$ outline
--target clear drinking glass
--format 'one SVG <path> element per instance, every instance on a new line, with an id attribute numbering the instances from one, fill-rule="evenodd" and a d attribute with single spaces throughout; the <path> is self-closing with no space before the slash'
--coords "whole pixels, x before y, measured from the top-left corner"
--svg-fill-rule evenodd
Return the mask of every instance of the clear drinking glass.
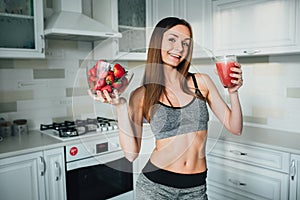
<path id="1" fill-rule="evenodd" d="M 234 72 L 231 71 L 231 68 L 235 66 L 235 62 L 237 62 L 237 59 L 235 55 L 225 55 L 223 56 L 216 56 L 215 58 L 216 62 L 216 66 L 219 77 L 222 83 L 225 88 L 229 88 L 235 86 L 233 85 L 235 84 L 230 81 L 236 79 L 230 76 L 230 74 Z"/>

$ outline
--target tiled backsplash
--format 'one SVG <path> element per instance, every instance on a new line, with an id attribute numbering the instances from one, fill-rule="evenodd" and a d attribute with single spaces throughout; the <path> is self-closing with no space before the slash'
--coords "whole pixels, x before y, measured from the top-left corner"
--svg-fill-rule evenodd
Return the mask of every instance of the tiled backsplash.
<path id="1" fill-rule="evenodd" d="M 47 55 L 46 59 L 0 59 L 0 116 L 10 121 L 22 118 L 28 119 L 30 129 L 38 129 L 41 123 L 50 123 L 54 121 L 68 120 L 76 118 L 81 118 L 92 117 L 98 115 L 110 117 L 115 117 L 115 111 L 113 107 L 93 101 L 87 94 L 87 83 L 85 77 L 85 69 L 80 66 L 81 61 L 86 58 L 91 51 L 92 47 L 91 43 L 64 41 L 52 41 L 48 43 Z M 300 81 L 299 77 L 300 73 L 300 60 L 299 55 L 287 55 L 285 56 L 275 56 L 251 57 L 239 58 L 239 62 L 242 64 L 243 70 L 244 85 L 240 90 L 240 98 L 242 105 L 244 117 L 244 123 L 255 126 L 299 132 L 297 124 L 299 123 L 300 115 Z M 208 73 L 216 84 L 224 98 L 228 102 L 228 97 L 215 72 L 213 63 L 208 60 L 193 60 L 192 71 Z M 143 62 L 129 62 L 124 64 L 135 71 L 135 78 L 141 78 Z M 211 119 L 216 120 L 212 113 Z"/>

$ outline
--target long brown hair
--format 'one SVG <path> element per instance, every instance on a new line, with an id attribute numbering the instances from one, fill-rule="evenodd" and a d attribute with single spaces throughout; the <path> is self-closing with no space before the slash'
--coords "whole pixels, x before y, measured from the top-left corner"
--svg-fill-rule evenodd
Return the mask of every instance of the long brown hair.
<path id="1" fill-rule="evenodd" d="M 163 64 L 161 54 L 161 46 L 164 33 L 168 30 L 177 25 L 182 25 L 186 26 L 189 30 L 191 35 L 190 36 L 192 39 L 192 29 L 189 23 L 183 19 L 181 19 L 174 17 L 168 17 L 161 20 L 156 26 L 153 31 L 150 41 L 148 50 L 146 66 L 143 80 L 143 84 L 145 88 L 145 92 L 143 108 L 143 116 L 150 122 L 150 110 L 152 106 L 158 102 L 162 94 L 166 94 L 164 83 L 164 79 Z M 191 60 L 193 48 L 193 41 L 191 40 L 189 47 L 187 56 L 184 61 L 182 61 L 176 69 L 182 75 L 181 82 L 181 87 L 185 92 L 190 93 L 187 87 L 187 78 Z"/>

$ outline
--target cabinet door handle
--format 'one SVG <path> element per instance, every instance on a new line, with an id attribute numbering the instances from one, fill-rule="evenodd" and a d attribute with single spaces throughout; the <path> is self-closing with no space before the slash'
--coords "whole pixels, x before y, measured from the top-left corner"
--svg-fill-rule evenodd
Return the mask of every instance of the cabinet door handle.
<path id="1" fill-rule="evenodd" d="M 248 184 L 238 181 L 239 180 L 229 178 L 228 181 L 233 184 L 237 186 L 245 186 Z"/>
<path id="2" fill-rule="evenodd" d="M 250 55 L 256 54 L 261 52 L 261 50 L 244 50 L 243 53 Z"/>
<path id="3" fill-rule="evenodd" d="M 46 163 L 44 157 L 40 156 L 41 166 L 42 169 L 40 173 L 41 176 L 44 176 L 46 171 Z"/>
<path id="4" fill-rule="evenodd" d="M 229 150 L 229 152 L 234 154 L 237 155 L 247 155 L 247 153 L 236 150 Z"/>
<path id="5" fill-rule="evenodd" d="M 292 160 L 291 164 L 290 169 L 291 180 L 293 181 L 295 177 L 296 173 L 296 165 L 295 160 Z"/>
<path id="6" fill-rule="evenodd" d="M 59 163 L 57 162 L 55 162 L 55 180 L 58 181 L 60 180 L 61 176 L 61 168 Z"/>

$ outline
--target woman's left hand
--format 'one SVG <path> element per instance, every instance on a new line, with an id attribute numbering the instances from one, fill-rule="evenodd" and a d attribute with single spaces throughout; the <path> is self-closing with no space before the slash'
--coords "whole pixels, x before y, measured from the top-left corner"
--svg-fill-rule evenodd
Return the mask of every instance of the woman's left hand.
<path id="1" fill-rule="evenodd" d="M 232 74 L 231 72 L 230 76 L 235 79 L 233 79 L 232 82 L 234 85 L 233 87 L 228 88 L 228 92 L 231 94 L 237 92 L 238 90 L 243 84 L 242 71 L 241 66 L 240 64 L 236 62 L 234 67 L 231 68 Z"/>

